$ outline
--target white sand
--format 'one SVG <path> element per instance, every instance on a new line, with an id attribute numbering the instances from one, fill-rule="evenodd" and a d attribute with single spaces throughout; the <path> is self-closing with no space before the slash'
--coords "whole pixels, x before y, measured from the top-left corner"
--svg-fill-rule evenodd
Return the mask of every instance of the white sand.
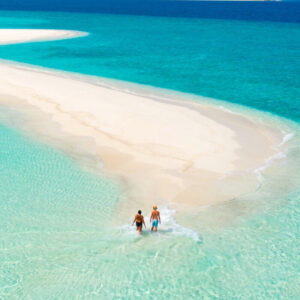
<path id="1" fill-rule="evenodd" d="M 27 106 L 38 109 L 38 114 L 31 117 L 36 120 L 61 125 L 55 130 L 42 130 L 38 125 L 30 129 L 54 139 L 63 134 L 69 137 L 81 137 L 92 142 L 78 144 L 81 154 L 94 152 L 95 156 L 100 156 L 106 170 L 123 180 L 129 188 L 128 191 L 126 205 L 135 205 L 151 205 L 154 201 L 158 204 L 166 201 L 173 208 L 195 208 L 200 206 L 230 199 L 253 190 L 257 185 L 257 180 L 253 173 L 249 175 L 246 171 L 263 163 L 265 159 L 277 152 L 273 147 L 280 142 L 281 134 L 266 126 L 256 124 L 247 118 L 206 105 L 185 101 L 177 101 L 165 102 L 104 87 L 89 82 L 87 77 L 79 78 L 71 74 L 35 69 L 24 66 L 9 64 L 2 62 L 0 66 L 0 103 L 17 107 Z M 19 33 L 9 39 L 21 40 Z M 78 146 L 70 145 L 70 152 Z M 26 35 L 24 39 L 29 40 L 31 35 Z M 0 42 L 4 39 L 0 31 Z M 68 143 L 69 139 L 65 138 L 63 142 Z"/>
<path id="2" fill-rule="evenodd" d="M 78 31 L 64 30 L 32 29 L 0 29 L 0 45 L 20 43 L 30 42 L 45 41 L 64 39 L 66 39 L 83 36 L 87 35 L 87 33 Z"/>

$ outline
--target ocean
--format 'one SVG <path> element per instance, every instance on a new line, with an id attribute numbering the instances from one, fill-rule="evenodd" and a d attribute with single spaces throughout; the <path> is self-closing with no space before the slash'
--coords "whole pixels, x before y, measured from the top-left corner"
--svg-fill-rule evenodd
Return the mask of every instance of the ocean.
<path id="1" fill-rule="evenodd" d="M 148 1 L 131 9 L 121 1 L 116 5 L 72 6 L 57 4 L 56 11 L 42 11 L 48 7 L 36 6 L 23 6 L 24 11 L 0 11 L 0 28 L 44 28 L 88 31 L 90 36 L 68 40 L 0 46 L 0 58 L 50 68 L 131 82 L 203 96 L 223 106 L 238 105 L 243 113 L 258 113 L 287 124 L 291 130 L 286 137 L 288 148 L 283 159 L 270 162 L 266 171 L 259 170 L 262 184 L 255 192 L 222 204 L 214 205 L 192 215 L 175 217 L 167 206 L 160 208 L 164 218 L 160 233 L 155 236 L 147 232 L 138 238 L 130 224 L 132 216 L 128 216 L 128 222 L 118 227 L 112 222 L 124 197 L 121 184 L 82 168 L 74 159 L 61 150 L 53 148 L 20 129 L 26 120 L 17 112 L 6 107 L 0 107 L 0 158 L 1 162 L 0 205 L 0 297 L 4 299 L 132 299 L 142 297 L 148 299 L 299 299 L 299 234 L 300 133 L 299 129 L 300 115 L 300 48 L 299 3 L 197 3 L 191 2 L 165 3 Z M 12 9 L 16 7 L 13 0 L 0 8 Z M 273 164 L 280 167 L 280 173 L 272 173 Z"/>

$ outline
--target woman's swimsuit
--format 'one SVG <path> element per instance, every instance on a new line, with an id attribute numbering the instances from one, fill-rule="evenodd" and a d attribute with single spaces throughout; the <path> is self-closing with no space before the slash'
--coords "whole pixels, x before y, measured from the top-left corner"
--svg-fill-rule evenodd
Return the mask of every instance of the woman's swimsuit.
<path id="1" fill-rule="evenodd" d="M 142 222 L 136 222 L 136 227 L 141 227 L 142 226 Z"/>

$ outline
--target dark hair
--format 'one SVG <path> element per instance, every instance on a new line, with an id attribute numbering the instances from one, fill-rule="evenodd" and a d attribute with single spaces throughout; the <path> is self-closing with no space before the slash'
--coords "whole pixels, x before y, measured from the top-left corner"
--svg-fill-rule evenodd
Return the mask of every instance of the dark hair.
<path id="1" fill-rule="evenodd" d="M 143 212 L 140 210 L 139 209 L 138 214 L 141 214 Z"/>

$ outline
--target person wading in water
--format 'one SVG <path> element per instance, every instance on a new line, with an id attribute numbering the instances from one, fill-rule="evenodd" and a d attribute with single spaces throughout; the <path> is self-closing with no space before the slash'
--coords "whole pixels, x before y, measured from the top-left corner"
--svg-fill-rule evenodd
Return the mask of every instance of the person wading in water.
<path id="1" fill-rule="evenodd" d="M 142 216 L 142 212 L 143 211 L 139 210 L 137 215 L 136 215 L 132 224 L 132 225 L 136 222 L 137 231 L 138 231 L 140 235 L 142 232 L 142 226 L 144 225 L 146 229 L 145 221 L 144 223 L 144 217 Z"/>
<path id="2" fill-rule="evenodd" d="M 157 206 L 155 205 L 153 206 L 153 210 L 150 217 L 150 224 L 152 219 L 152 226 L 151 231 L 153 231 L 153 228 L 155 232 L 157 232 L 158 222 L 161 223 L 160 214 L 161 213 L 157 210 Z"/>

